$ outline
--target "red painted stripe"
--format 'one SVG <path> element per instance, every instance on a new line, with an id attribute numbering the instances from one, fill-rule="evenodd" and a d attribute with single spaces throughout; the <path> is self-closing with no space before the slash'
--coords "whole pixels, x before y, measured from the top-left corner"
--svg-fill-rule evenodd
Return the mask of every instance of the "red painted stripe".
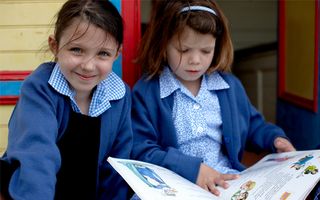
<path id="1" fill-rule="evenodd" d="M 8 81 L 19 80 L 23 80 L 33 71 L 0 71 L 0 81 Z"/>
<path id="2" fill-rule="evenodd" d="M 15 105 L 19 97 L 17 96 L 0 96 L 0 105 Z"/>
<path id="3" fill-rule="evenodd" d="M 287 92 L 284 92 L 281 97 L 281 99 L 285 100 L 291 103 L 291 104 L 299 106 L 305 109 L 306 109 L 310 110 L 315 111 L 314 108 L 314 100 L 310 100 L 303 97 L 298 96 Z"/>

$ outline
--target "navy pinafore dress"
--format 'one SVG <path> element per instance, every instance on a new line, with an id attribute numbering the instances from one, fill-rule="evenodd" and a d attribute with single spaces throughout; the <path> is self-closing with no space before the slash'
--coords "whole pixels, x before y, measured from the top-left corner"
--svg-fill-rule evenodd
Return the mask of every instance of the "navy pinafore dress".
<path id="1" fill-rule="evenodd" d="M 64 134 L 59 140 L 57 144 L 61 155 L 61 167 L 57 175 L 57 179 L 55 197 L 56 200 L 67 200 L 71 199 L 84 200 L 95 200 L 97 195 L 98 159 L 100 140 L 100 133 L 101 117 L 92 117 L 71 111 L 68 126 Z"/>

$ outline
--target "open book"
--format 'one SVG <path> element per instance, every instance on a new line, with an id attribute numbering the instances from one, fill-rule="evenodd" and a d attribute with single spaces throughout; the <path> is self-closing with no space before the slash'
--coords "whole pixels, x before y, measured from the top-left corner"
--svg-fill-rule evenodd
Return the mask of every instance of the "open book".
<path id="1" fill-rule="evenodd" d="M 254 165 L 240 173 L 240 178 L 236 180 L 228 181 L 231 186 L 227 189 L 219 188 L 221 193 L 219 197 L 214 195 L 175 173 L 165 168 L 148 163 L 132 160 L 120 159 L 109 157 L 108 161 L 112 166 L 119 173 L 142 200 L 156 199 L 163 200 L 172 199 L 187 200 L 206 199 L 239 200 L 250 199 L 254 200 L 259 199 L 288 200 L 298 200 L 305 199 L 320 179 L 319 167 L 320 169 L 320 150 L 314 150 L 312 151 L 302 151 L 274 154 L 270 154 L 266 156 Z"/>

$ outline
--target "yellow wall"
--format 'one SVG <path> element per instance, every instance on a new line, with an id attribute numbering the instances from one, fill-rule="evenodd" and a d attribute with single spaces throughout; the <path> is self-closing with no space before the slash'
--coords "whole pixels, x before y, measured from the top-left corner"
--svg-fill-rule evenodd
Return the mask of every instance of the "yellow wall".
<path id="1" fill-rule="evenodd" d="M 51 55 L 43 52 L 46 47 L 48 35 L 53 32 L 52 25 L 54 22 L 54 16 L 65 0 L 1 0 L 0 5 L 0 71 L 5 70 L 10 70 L 14 71 L 23 70 L 32 70 L 45 60 L 51 59 Z M 0 156 L 6 147 L 7 143 L 7 137 L 8 131 L 7 124 L 14 106 L 2 106 L 0 108 Z"/>
<path id="2" fill-rule="evenodd" d="M 315 36 L 316 32 L 315 25 L 315 1 L 288 1 L 286 4 L 286 21 L 285 28 L 286 26 L 285 34 L 286 40 L 285 65 L 285 90 L 290 93 L 309 100 L 314 100 L 314 74 L 316 65 L 315 60 L 315 56 L 316 47 Z"/>

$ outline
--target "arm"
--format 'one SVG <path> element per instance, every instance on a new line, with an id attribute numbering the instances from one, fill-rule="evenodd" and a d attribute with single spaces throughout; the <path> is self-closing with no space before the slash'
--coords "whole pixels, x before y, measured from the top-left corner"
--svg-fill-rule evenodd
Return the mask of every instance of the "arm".
<path id="1" fill-rule="evenodd" d="M 288 139 L 287 137 L 281 128 L 275 125 L 265 121 L 265 120 L 261 114 L 251 105 L 249 132 L 248 134 L 248 138 L 251 143 L 252 144 L 256 145 L 261 149 L 268 150 L 273 152 L 277 151 L 274 145 L 274 141 L 279 137 Z"/>
<path id="2" fill-rule="evenodd" d="M 153 163 L 167 168 L 177 173 L 195 183 L 197 178 L 202 159 L 182 154 L 177 148 L 176 134 L 171 115 L 172 114 L 170 96 L 163 99 L 160 98 L 159 90 L 158 79 L 146 81 L 142 78 L 136 85 L 133 91 L 132 114 L 132 123 L 134 138 L 134 146 L 132 154 L 133 158 L 147 162 Z"/>
<path id="3" fill-rule="evenodd" d="M 241 83 L 238 79 L 235 79 L 235 84 L 234 88 L 237 88 L 236 94 L 239 99 L 238 103 L 240 110 L 240 115 L 247 117 L 248 135 L 247 140 L 248 140 L 247 144 L 252 145 L 254 150 L 260 149 L 269 150 L 274 152 L 276 151 L 275 142 L 276 138 L 283 138 L 288 141 L 287 137 L 282 129 L 274 124 L 267 122 L 264 118 L 261 113 L 256 110 L 256 109 L 251 103 Z"/>
<path id="4" fill-rule="evenodd" d="M 14 110 L 9 123 L 9 139 L 5 159 L 10 162 L 18 162 L 19 166 L 12 176 L 9 187 L 10 196 L 14 199 L 53 199 L 55 190 L 56 174 L 60 166 L 60 156 L 59 151 L 56 145 L 56 139 L 58 132 L 58 126 L 55 107 L 56 103 L 51 97 L 51 92 L 45 80 L 42 79 L 43 74 L 33 74 L 31 78 L 27 79 L 22 86 L 20 98 Z"/>

